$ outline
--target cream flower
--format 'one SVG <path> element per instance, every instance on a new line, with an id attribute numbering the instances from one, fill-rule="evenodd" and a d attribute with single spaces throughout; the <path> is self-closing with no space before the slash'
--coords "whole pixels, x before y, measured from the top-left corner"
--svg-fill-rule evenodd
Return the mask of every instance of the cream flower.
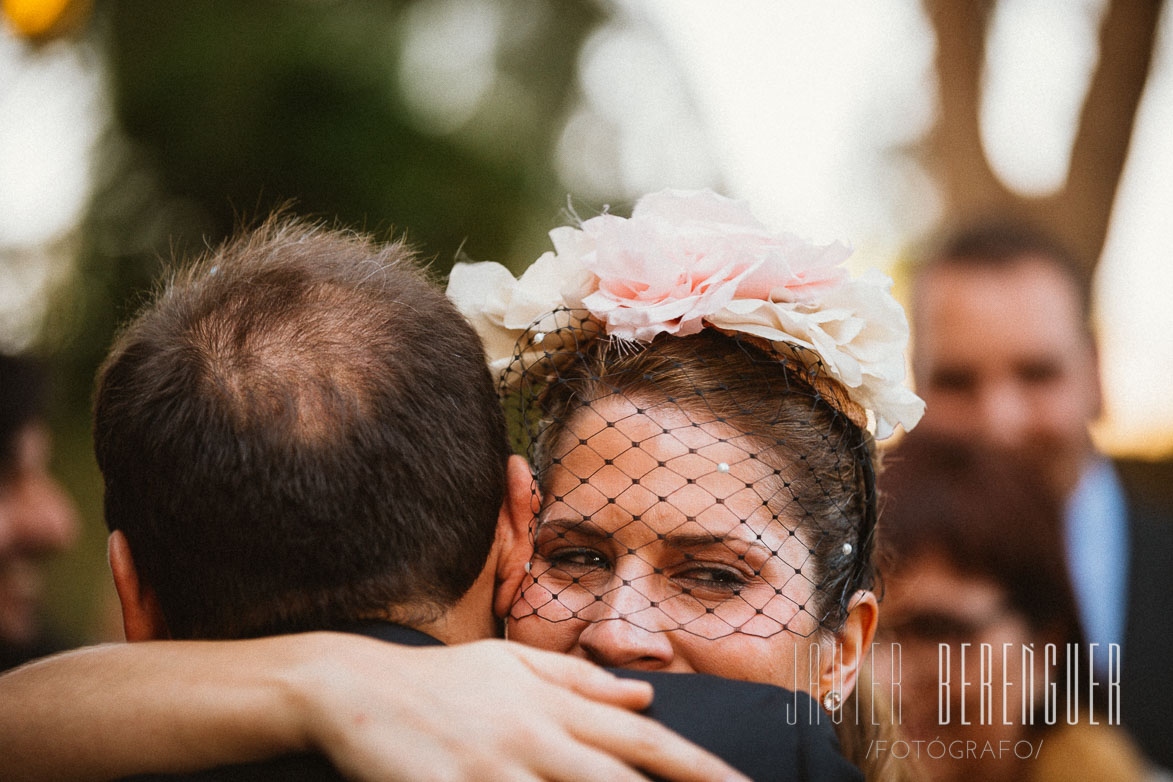
<path id="1" fill-rule="evenodd" d="M 845 387 L 851 399 L 874 416 L 874 435 L 880 440 L 890 436 L 898 423 L 908 431 L 919 421 L 924 409 L 924 402 L 904 385 L 906 370 L 904 355 L 909 333 L 904 311 L 890 294 L 891 281 L 878 271 L 871 270 L 858 279 L 846 281 L 816 298 L 801 302 L 782 302 L 765 299 L 736 299 L 721 311 L 707 318 L 707 322 L 720 329 L 748 334 L 773 343 L 798 345 L 817 353 L 826 374 Z"/>
<path id="2" fill-rule="evenodd" d="M 518 353 L 532 361 L 565 346 L 543 339 L 561 324 L 553 313 L 569 309 L 579 321 L 588 318 L 610 336 L 646 343 L 662 332 L 682 336 L 698 332 L 705 325 L 750 335 L 777 346 L 798 345 L 819 355 L 823 373 L 844 387 L 851 401 L 872 414 L 876 438 L 888 437 L 897 423 L 910 430 L 923 413 L 923 402 L 903 385 L 908 328 L 903 311 L 889 293 L 890 281 L 877 272 L 850 281 L 842 264 L 851 252 L 842 244 L 812 245 L 793 235 L 771 231 L 753 216 L 746 204 L 708 191 L 662 191 L 640 199 L 630 219 L 606 214 L 586 220 L 578 227 L 560 227 L 550 233 L 556 251 L 542 255 L 518 280 L 495 263 L 456 264 L 447 291 L 484 340 L 491 369 L 500 376 Z"/>
<path id="3" fill-rule="evenodd" d="M 580 302 L 594 284 L 593 278 L 583 271 L 563 262 L 553 253 L 548 252 L 539 257 L 517 280 L 505 266 L 492 262 L 456 263 L 450 275 L 446 294 L 471 323 L 483 342 L 490 369 L 498 378 L 506 371 L 515 356 L 515 349 L 530 357 L 530 363 L 553 346 L 529 338 L 524 347 L 520 341 L 527 331 L 538 334 L 555 332 L 566 320 L 556 316 L 554 311 L 567 308 L 568 301 Z"/>

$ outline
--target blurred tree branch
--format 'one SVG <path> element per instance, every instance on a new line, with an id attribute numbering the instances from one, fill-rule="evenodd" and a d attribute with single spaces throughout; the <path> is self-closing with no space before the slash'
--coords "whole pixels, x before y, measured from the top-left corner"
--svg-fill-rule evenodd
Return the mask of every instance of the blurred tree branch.
<path id="1" fill-rule="evenodd" d="M 925 10 L 937 37 L 936 68 L 938 79 L 939 116 L 928 143 L 927 160 L 944 196 L 945 223 L 969 222 L 984 216 L 1011 214 L 1027 218 L 1057 236 L 1092 270 L 1099 259 L 1107 234 L 1112 208 L 1126 159 L 1139 104 L 1149 74 L 1162 0 L 1110 0 L 1099 33 L 1100 53 L 1079 118 L 1066 181 L 1056 193 L 1034 197 L 1014 192 L 994 173 L 982 144 L 980 125 L 981 87 L 988 29 L 997 0 L 924 0 Z"/>

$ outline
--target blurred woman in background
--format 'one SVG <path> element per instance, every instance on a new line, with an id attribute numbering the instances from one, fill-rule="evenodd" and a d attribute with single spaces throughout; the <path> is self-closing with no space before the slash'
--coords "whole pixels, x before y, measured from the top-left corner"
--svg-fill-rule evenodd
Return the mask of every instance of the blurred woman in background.
<path id="1" fill-rule="evenodd" d="M 893 707 L 909 740 L 922 742 L 912 755 L 933 782 L 972 780 L 1048 782 L 1077 779 L 1115 781 L 1150 779 L 1151 773 L 1124 730 L 1109 724 L 1118 721 L 1118 703 L 1109 703 L 1109 681 L 1091 688 L 1089 649 L 1083 645 L 1071 588 L 1066 575 L 1059 508 L 1038 477 L 1006 455 L 917 432 L 905 439 L 885 463 L 881 536 L 885 576 L 884 615 L 878 635 L 876 675 L 898 677 L 901 696 Z M 1095 648 L 1093 654 L 1108 656 L 1111 650 Z"/>

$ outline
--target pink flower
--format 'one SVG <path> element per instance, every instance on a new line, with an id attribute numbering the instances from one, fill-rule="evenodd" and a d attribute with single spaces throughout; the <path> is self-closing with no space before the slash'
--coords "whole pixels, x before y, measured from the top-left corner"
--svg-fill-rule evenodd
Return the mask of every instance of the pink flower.
<path id="1" fill-rule="evenodd" d="M 771 232 L 755 218 L 744 203 L 706 191 L 665 191 L 641 198 L 629 220 L 608 214 L 585 221 L 576 235 L 554 235 L 559 257 L 574 262 L 597 277 L 597 290 L 582 299 L 582 305 L 601 321 L 609 334 L 631 340 L 648 341 L 661 332 L 684 335 L 699 331 L 705 318 L 723 309 L 736 298 L 802 301 L 846 279 L 840 264 L 849 253 L 843 245 L 813 246 L 790 234 Z"/>
<path id="2" fill-rule="evenodd" d="M 840 385 L 855 405 L 869 417 L 877 439 L 884 439 L 899 424 L 910 430 L 923 413 L 924 402 L 903 385 L 908 328 L 902 309 L 889 292 L 891 281 L 876 272 L 851 281 L 841 263 L 850 255 L 843 244 L 812 245 L 791 234 L 770 231 L 755 218 L 744 203 L 706 191 L 665 191 L 641 198 L 629 220 L 608 214 L 589 219 L 577 227 L 560 227 L 549 233 L 556 251 L 542 255 L 518 280 L 497 263 L 457 264 L 450 278 L 449 295 L 483 337 L 492 370 L 506 383 L 518 382 L 521 373 L 509 373 L 518 355 L 532 363 L 549 357 L 550 351 L 574 351 L 601 331 L 624 339 L 645 342 L 662 333 L 689 335 L 708 325 L 723 331 L 747 334 L 772 344 L 784 356 L 796 346 L 817 353 L 819 371 Z M 559 330 L 567 315 L 592 325 L 565 342 L 548 340 L 548 333 Z"/>

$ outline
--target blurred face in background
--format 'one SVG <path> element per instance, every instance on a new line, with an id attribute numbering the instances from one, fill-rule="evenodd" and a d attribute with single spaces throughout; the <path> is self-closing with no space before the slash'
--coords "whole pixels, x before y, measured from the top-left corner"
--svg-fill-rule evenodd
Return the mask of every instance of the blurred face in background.
<path id="1" fill-rule="evenodd" d="M 876 650 L 876 679 L 882 683 L 894 665 L 890 660 L 894 643 L 899 643 L 900 711 L 902 731 L 912 740 L 942 741 L 946 747 L 960 747 L 973 740 L 980 747 L 1006 741 L 1012 746 L 1030 730 L 1021 721 L 1022 686 L 1029 683 L 1029 673 L 1024 677 L 1020 658 L 1024 644 L 1036 644 L 1035 703 L 1042 703 L 1041 646 L 1050 640 L 1034 630 L 1027 618 L 1010 603 L 1006 590 L 990 578 L 963 572 L 942 555 L 930 554 L 902 564 L 886 585 L 883 615 Z M 977 755 L 935 752 L 918 755 L 927 777 L 934 782 L 1016 779 L 1023 763 L 1011 753 Z M 984 675 L 992 684 L 987 705 L 992 708 L 991 724 L 981 724 L 981 681 Z M 940 681 L 947 679 L 949 719 L 944 725 L 939 710 Z M 990 644 L 993 651 L 982 674 L 979 645 Z M 949 658 L 941 660 L 940 644 L 948 644 Z M 1003 644 L 1010 645 L 1003 667 Z M 1003 725 L 1003 697 L 1004 692 L 1006 721 L 1012 724 Z M 968 645 L 962 667 L 962 644 Z"/>
<path id="2" fill-rule="evenodd" d="M 953 437 L 1012 451 L 1037 466 L 1060 497 L 1072 491 L 1093 450 L 1086 426 L 1098 415 L 1101 401 L 1096 354 L 1092 339 L 1084 326 L 1079 294 L 1073 281 L 1044 258 L 1027 256 L 1006 266 L 937 266 L 926 270 L 918 281 L 914 308 L 914 371 L 918 390 L 928 405 L 922 427 Z"/>
<path id="3" fill-rule="evenodd" d="M 0 643 L 25 644 L 34 641 L 40 631 L 39 618 L 43 587 L 42 563 L 45 558 L 67 548 L 76 537 L 78 523 L 75 509 L 62 488 L 49 472 L 50 444 L 47 429 L 37 421 L 18 428 L 7 451 L 10 456 L 9 462 L 0 466 Z"/>

